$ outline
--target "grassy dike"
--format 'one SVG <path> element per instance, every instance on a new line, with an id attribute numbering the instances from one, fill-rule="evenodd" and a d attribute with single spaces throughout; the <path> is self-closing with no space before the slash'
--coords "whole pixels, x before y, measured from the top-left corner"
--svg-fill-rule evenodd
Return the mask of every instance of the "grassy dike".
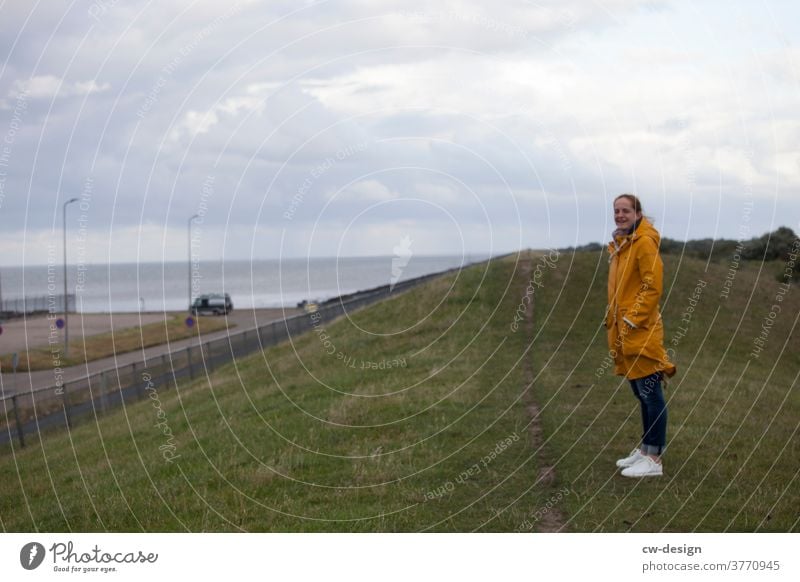
<path id="1" fill-rule="evenodd" d="M 140 402 L 64 433 L 51 434 L 23 451 L 0 456 L 0 526 L 7 531 L 548 531 L 562 526 L 567 531 L 797 531 L 800 500 L 800 461 L 795 452 L 800 404 L 796 388 L 800 365 L 796 337 L 800 292 L 790 287 L 758 359 L 749 356 L 778 292 L 777 265 L 743 264 L 735 275 L 728 299 L 720 299 L 728 267 L 666 256 L 664 314 L 667 341 L 680 370 L 665 391 L 671 408 L 665 478 L 639 481 L 619 477 L 613 461 L 630 450 L 640 432 L 638 412 L 627 384 L 612 376 L 606 366 L 605 307 L 606 257 L 599 253 L 562 254 L 552 262 L 532 253 L 528 270 L 512 258 L 447 276 L 303 335 L 290 343 L 238 361 L 176 389 L 154 385 L 157 400 Z M 532 329 L 514 319 L 530 279 L 535 306 Z M 531 425 L 531 408 L 541 411 L 537 423 Z M 691 299 L 700 280 L 705 282 L 697 299 Z M 533 375 L 533 389 L 526 390 L 526 377 Z"/>
<path id="2" fill-rule="evenodd" d="M 552 486 L 530 489 L 538 471 L 530 444 L 522 359 L 526 334 L 509 330 L 525 284 L 515 260 L 498 261 L 445 277 L 312 331 L 288 344 L 242 359 L 177 390 L 155 385 L 158 400 L 145 401 L 63 433 L 47 435 L 40 444 L 0 457 L 0 522 L 4 530 L 219 531 L 510 531 L 518 528 L 553 495 Z M 168 448 L 175 459 L 169 463 L 161 453 Z"/>
<path id="3" fill-rule="evenodd" d="M 800 362 L 797 339 L 800 291 L 795 283 L 779 302 L 780 288 L 775 276 L 784 266 L 780 264 L 741 263 L 726 298 L 722 295 L 729 275 L 729 266 L 673 256 L 665 256 L 665 292 L 662 304 L 666 344 L 679 370 L 664 392 L 669 404 L 668 448 L 663 479 L 629 480 L 616 475 L 612 462 L 632 449 L 641 432 L 638 407 L 628 384 L 608 371 L 606 335 L 603 319 L 608 264 L 606 253 L 579 253 L 562 257 L 536 296 L 534 357 L 536 398 L 541 404 L 546 445 L 565 487 L 575 494 L 565 496 L 559 507 L 566 513 L 566 529 L 574 531 L 799 531 L 800 461 L 796 451 L 800 413 L 798 386 Z M 755 357 L 751 356 L 772 305 L 782 306 L 769 327 L 765 348 Z"/>

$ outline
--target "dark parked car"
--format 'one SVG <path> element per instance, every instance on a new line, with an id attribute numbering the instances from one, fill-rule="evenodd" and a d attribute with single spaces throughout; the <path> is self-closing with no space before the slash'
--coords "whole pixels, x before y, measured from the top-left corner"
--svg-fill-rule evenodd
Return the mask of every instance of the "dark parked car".
<path id="1" fill-rule="evenodd" d="M 229 295 L 226 293 L 224 294 L 211 294 L 198 296 L 192 304 L 191 310 L 194 315 L 202 315 L 207 314 L 218 315 L 230 313 L 233 309 L 233 304 Z"/>

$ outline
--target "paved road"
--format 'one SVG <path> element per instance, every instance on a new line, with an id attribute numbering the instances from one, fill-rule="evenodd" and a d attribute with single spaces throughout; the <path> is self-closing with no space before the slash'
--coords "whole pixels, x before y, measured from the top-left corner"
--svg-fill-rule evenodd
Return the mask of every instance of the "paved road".
<path id="1" fill-rule="evenodd" d="M 204 342 L 225 337 L 230 333 L 236 333 L 257 327 L 301 313 L 300 308 L 281 309 L 237 310 L 227 316 L 226 320 L 234 327 L 202 335 L 202 338 L 191 338 L 117 355 L 61 370 L 63 381 L 67 382 L 99 371 L 153 358 L 199 344 L 201 340 Z M 54 369 L 30 372 L 18 372 L 17 381 L 17 391 L 24 391 L 52 386 L 56 384 Z M 139 324 L 138 314 L 126 314 L 113 316 L 114 330 Z M 93 314 L 106 322 L 93 322 L 94 333 L 104 333 L 110 331 L 110 319 L 109 315 Z M 5 396 L 14 393 L 13 373 L 2 373 L 1 378 Z M 70 338 L 80 326 L 76 324 L 82 317 L 78 315 L 70 319 Z M 151 314 L 154 318 L 143 319 L 143 324 L 164 319 L 164 313 Z M 28 327 L 41 326 L 41 322 L 32 322 L 34 318 L 28 321 Z M 21 344 L 23 350 L 25 345 L 23 333 L 21 341 L 18 336 L 16 342 Z M 7 326 L 4 325 L 4 337 L 8 332 Z"/>
<path id="2" fill-rule="evenodd" d="M 70 314 L 69 324 L 70 340 L 78 343 L 85 337 L 157 322 L 163 322 L 166 317 L 171 317 L 175 313 L 135 313 L 109 314 Z M 50 320 L 44 313 L 36 315 L 7 321 L 2 324 L 3 332 L 0 336 L 0 354 L 19 352 L 48 345 L 51 332 L 51 325 L 55 326 L 55 320 Z M 62 342 L 61 330 L 55 330 L 54 338 Z"/>

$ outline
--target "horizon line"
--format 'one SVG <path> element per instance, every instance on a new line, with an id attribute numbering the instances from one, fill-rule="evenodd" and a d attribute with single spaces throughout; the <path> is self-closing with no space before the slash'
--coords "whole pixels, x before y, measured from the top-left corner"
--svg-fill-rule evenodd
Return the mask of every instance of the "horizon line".
<path id="1" fill-rule="evenodd" d="M 323 256 L 298 256 L 270 258 L 231 258 L 205 259 L 198 261 L 202 263 L 279 261 L 286 260 L 326 260 L 359 259 L 391 259 L 397 255 L 347 255 L 343 256 L 325 255 Z M 80 264 L 88 266 L 128 265 L 151 264 L 187 264 L 188 258 L 181 259 L 130 261 L 98 262 L 85 262 L 81 263 L 71 262 L 66 263 L 68 267 L 74 267 Z M 495 257 L 511 253 L 537 249 L 524 248 L 518 251 L 500 251 L 493 254 L 482 252 L 472 252 L 460 254 L 441 254 L 415 253 L 412 257 L 429 258 L 443 258 L 460 257 L 466 259 L 472 256 L 478 256 Z M 31 262 L 23 264 L 0 264 L 0 268 L 47 267 L 50 263 Z M 63 268 L 63 263 L 58 261 L 54 264 L 59 268 Z"/>

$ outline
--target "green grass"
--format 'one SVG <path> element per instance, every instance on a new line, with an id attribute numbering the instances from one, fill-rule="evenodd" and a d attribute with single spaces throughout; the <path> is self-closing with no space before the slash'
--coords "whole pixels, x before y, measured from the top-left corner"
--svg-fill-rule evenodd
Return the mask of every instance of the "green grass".
<path id="1" fill-rule="evenodd" d="M 536 291 L 532 359 L 525 361 L 530 339 L 524 325 L 515 333 L 510 328 L 528 280 L 513 258 L 445 277 L 324 326 L 325 339 L 316 331 L 216 370 L 211 376 L 175 387 L 156 385 L 158 401 L 146 400 L 78 426 L 69 433 L 52 433 L 25 449 L 0 455 L 0 526 L 7 531 L 511 531 L 543 527 L 534 517 L 550 507 L 569 531 L 796 531 L 800 464 L 794 450 L 800 408 L 795 387 L 800 361 L 790 333 L 799 311 L 800 295 L 793 286 L 770 334 L 768 347 L 737 382 L 777 288 L 772 269 L 756 283 L 755 265 L 746 265 L 737 275 L 731 296 L 711 326 L 727 267 L 716 265 L 704 273 L 704 262 L 667 257 L 666 281 L 670 289 L 664 311 L 667 339 L 672 338 L 696 279 L 709 281 L 688 332 L 675 348 L 679 373 L 666 390 L 670 403 L 669 448 L 664 479 L 633 481 L 618 476 L 613 460 L 629 451 L 640 431 L 630 387 L 607 374 L 595 375 L 605 356 L 605 258 L 596 253 L 563 254 L 552 269 L 546 266 Z M 541 437 L 531 436 L 528 407 L 533 401 L 541 408 Z M 406 366 L 362 370 L 360 362 L 404 361 Z M 555 466 L 555 479 L 536 483 L 544 464 Z M 157 428 L 159 404 L 173 439 Z M 167 463 L 158 447 L 174 446 L 175 462 Z M 536 383 L 527 391 L 525 365 L 531 366 Z"/>
<path id="2" fill-rule="evenodd" d="M 208 318 L 198 318 L 196 326 L 191 328 L 186 326 L 183 315 L 175 315 L 163 321 L 75 339 L 71 344 L 69 357 L 58 360 L 59 366 L 64 367 L 79 365 L 107 357 L 180 340 L 229 328 L 235 327 L 234 323 Z M 53 368 L 54 356 L 51 347 L 41 347 L 24 351 L 19 354 L 19 371 L 49 370 Z M 12 353 L 0 356 L 2 369 L 12 369 Z"/>
<path id="3" fill-rule="evenodd" d="M 696 260 L 666 255 L 663 312 L 666 345 L 674 350 L 678 372 L 665 390 L 669 408 L 668 444 L 664 478 L 640 481 L 621 478 L 613 470 L 613 460 L 631 450 L 641 432 L 638 408 L 627 382 L 603 372 L 607 348 L 602 318 L 607 272 L 606 255 L 599 253 L 580 253 L 562 258 L 549 283 L 537 297 L 536 328 L 542 330 L 534 345 L 537 399 L 546 404 L 543 415 L 550 453 L 558 459 L 556 469 L 576 494 L 565 497 L 568 529 L 579 531 L 797 531 L 800 502 L 800 462 L 795 449 L 800 408 L 797 386 L 800 358 L 797 348 L 797 318 L 800 311 L 800 290 L 792 286 L 769 333 L 767 347 L 757 359 L 749 357 L 763 320 L 775 302 L 779 284 L 774 277 L 778 264 L 743 263 L 727 300 L 720 297 L 729 266 Z M 684 333 L 679 329 L 698 279 L 707 282 Z"/>
<path id="4" fill-rule="evenodd" d="M 157 410 L 147 401 L 74 429 L 70 437 L 56 433 L 37 445 L 0 459 L 5 480 L 0 486 L 0 518 L 6 530 L 313 531 L 507 531 L 514 528 L 551 493 L 543 488 L 526 494 L 538 471 L 529 444 L 520 358 L 525 347 L 523 334 L 507 334 L 520 293 L 513 262 L 494 262 L 487 274 L 477 268 L 443 278 L 324 327 L 336 351 L 356 359 L 355 369 L 328 353 L 316 332 L 221 368 L 208 378 L 171 390 L 157 386 L 173 442 L 155 428 Z M 407 366 L 381 370 L 362 370 L 360 361 L 404 360 Z M 171 464 L 164 461 L 158 447 L 173 444 L 179 457 Z M 510 437 L 510 446 L 497 445 Z"/>

